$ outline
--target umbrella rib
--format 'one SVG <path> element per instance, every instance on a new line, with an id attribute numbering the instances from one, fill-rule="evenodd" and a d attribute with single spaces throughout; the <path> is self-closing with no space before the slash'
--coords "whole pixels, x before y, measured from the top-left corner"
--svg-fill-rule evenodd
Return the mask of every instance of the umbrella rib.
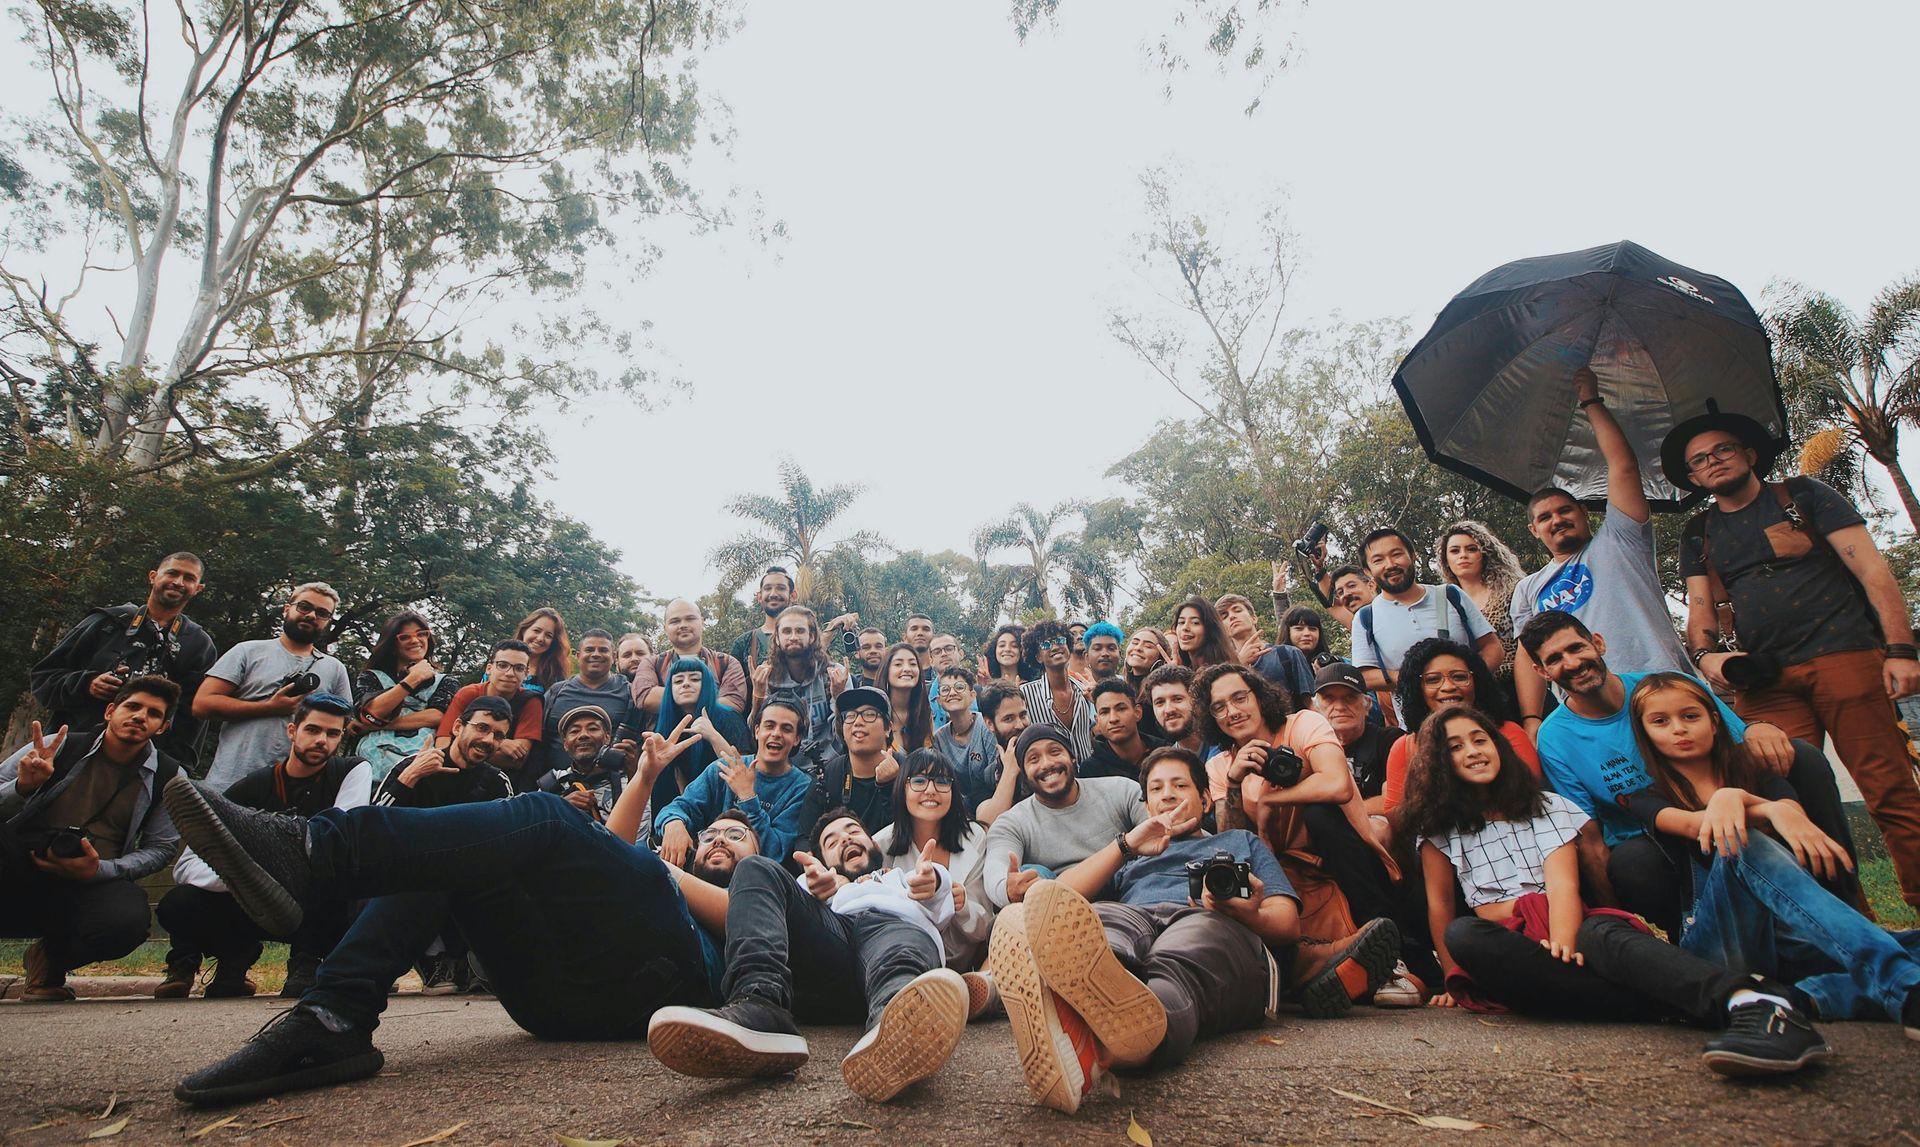
<path id="1" fill-rule="evenodd" d="M 1490 378 L 1498 378 L 1516 361 L 1527 354 L 1536 344 L 1567 328 L 1588 313 L 1584 310 L 1548 328 L 1523 346 L 1514 354 L 1500 363 L 1497 369 L 1491 372 Z M 1450 336 L 1461 331 L 1487 317 L 1502 314 L 1522 304 L 1509 304 L 1503 307 L 1484 311 L 1449 332 Z M 1451 437 L 1454 428 L 1473 404 L 1469 404 L 1446 430 L 1444 434 L 1436 435 L 1436 442 L 1444 442 Z"/>

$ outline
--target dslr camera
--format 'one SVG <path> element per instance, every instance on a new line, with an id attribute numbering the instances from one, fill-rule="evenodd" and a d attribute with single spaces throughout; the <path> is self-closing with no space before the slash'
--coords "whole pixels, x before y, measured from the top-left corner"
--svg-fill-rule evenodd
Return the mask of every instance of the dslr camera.
<path id="1" fill-rule="evenodd" d="M 1197 903 L 1201 901 L 1203 891 L 1210 892 L 1216 900 L 1251 897 L 1251 872 L 1249 864 L 1237 861 L 1226 851 L 1216 851 L 1209 860 L 1188 862 L 1185 866 L 1190 900 Z"/>
<path id="2" fill-rule="evenodd" d="M 78 826 L 64 826 L 44 830 L 25 836 L 27 851 L 51 859 L 75 859 L 84 855 L 84 846 L 87 836 L 85 829 Z"/>
<path id="3" fill-rule="evenodd" d="M 1319 547 L 1329 533 L 1329 529 L 1323 522 L 1314 521 L 1302 537 L 1294 541 L 1295 552 L 1310 563 L 1316 563 L 1320 560 Z"/>
<path id="4" fill-rule="evenodd" d="M 1267 751 L 1267 757 L 1259 773 L 1266 782 L 1280 788 L 1289 788 L 1300 782 L 1305 767 L 1299 756 L 1286 746 L 1272 746 Z"/>
<path id="5" fill-rule="evenodd" d="M 1768 686 L 1778 680 L 1783 669 L 1777 656 L 1766 653 L 1741 653 L 1727 659 L 1722 666 L 1721 672 L 1727 683 L 1742 692 Z"/>
<path id="6" fill-rule="evenodd" d="M 165 675 L 168 669 L 169 648 L 144 639 L 135 639 L 129 643 L 112 674 L 124 680 L 151 673 Z"/>
<path id="7" fill-rule="evenodd" d="M 292 696 L 301 697 L 318 690 L 321 683 L 317 674 L 309 670 L 290 673 L 280 681 L 276 687 L 275 692 L 286 692 Z"/>

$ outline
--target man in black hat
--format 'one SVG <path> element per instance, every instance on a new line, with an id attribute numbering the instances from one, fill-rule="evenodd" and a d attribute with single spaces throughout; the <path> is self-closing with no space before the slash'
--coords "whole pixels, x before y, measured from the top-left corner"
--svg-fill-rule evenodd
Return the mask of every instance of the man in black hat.
<path id="1" fill-rule="evenodd" d="M 1343 661 L 1321 667 L 1315 676 L 1312 708 L 1325 718 L 1341 741 L 1350 768 L 1368 812 L 1376 816 L 1384 816 L 1386 812 L 1383 793 L 1387 758 L 1394 743 L 1405 735 L 1402 729 L 1369 722 L 1372 697 L 1359 670 Z"/>
<path id="2" fill-rule="evenodd" d="M 1920 691 L 1920 671 L 1906 602 L 1858 511 L 1834 489 L 1808 476 L 1765 482 L 1779 446 L 1755 420 L 1741 415 L 1713 412 L 1682 422 L 1662 443 L 1663 469 L 1676 488 L 1711 492 L 1715 504 L 1691 520 L 1682 532 L 1680 560 L 1688 591 L 1687 640 L 1692 659 L 1711 683 L 1736 692 L 1735 710 L 1747 721 L 1768 721 L 1795 737 L 1818 745 L 1829 735 L 1881 829 L 1907 902 L 1920 907 L 1920 789 L 1892 701 Z"/>
<path id="3" fill-rule="evenodd" d="M 1607 633 L 1618 669 L 1631 672 L 1686 671 L 1685 655 L 1671 619 L 1658 573 L 1650 504 L 1644 492 L 1638 459 L 1631 443 L 1603 401 L 1595 373 L 1584 366 L 1576 373 L 1573 400 L 1588 421 L 1607 467 L 1607 512 L 1598 531 L 1592 527 L 1587 510 L 1568 492 L 1554 486 L 1537 492 L 1528 501 L 1528 531 L 1552 556 L 1546 565 L 1521 580 L 1511 595 L 1512 632 L 1518 633 L 1536 614 L 1555 609 L 1575 615 L 1592 630 Z M 1544 718 L 1547 683 L 1524 656 L 1514 660 L 1514 682 L 1523 722 L 1531 736 Z"/>
<path id="4" fill-rule="evenodd" d="M 892 728 L 889 696 L 885 690 L 866 686 L 848 687 L 835 698 L 833 723 L 837 741 L 847 750 L 827 760 L 800 816 L 800 824 L 811 824 L 827 810 L 838 806 L 852 810 L 870 834 L 893 822 L 893 789 L 900 765 L 889 750 Z"/>

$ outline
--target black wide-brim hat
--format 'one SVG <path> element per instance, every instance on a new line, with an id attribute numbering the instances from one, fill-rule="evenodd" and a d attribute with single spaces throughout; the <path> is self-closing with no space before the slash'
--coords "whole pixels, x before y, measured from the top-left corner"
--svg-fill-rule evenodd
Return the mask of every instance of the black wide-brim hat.
<path id="1" fill-rule="evenodd" d="M 1712 410 L 1678 423 L 1660 445 L 1663 471 L 1669 482 L 1679 489 L 1697 491 L 1702 489 L 1692 478 L 1685 459 L 1686 446 L 1695 436 L 1709 431 L 1720 430 L 1732 433 L 1758 454 L 1753 471 L 1764 479 L 1783 447 L 1783 443 L 1773 438 L 1758 421 L 1745 415 Z"/>

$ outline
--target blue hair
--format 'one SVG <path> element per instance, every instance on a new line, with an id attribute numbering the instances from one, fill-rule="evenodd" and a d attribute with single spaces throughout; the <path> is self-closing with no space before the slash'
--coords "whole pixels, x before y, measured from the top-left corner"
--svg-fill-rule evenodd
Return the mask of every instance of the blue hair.
<path id="1" fill-rule="evenodd" d="M 1124 647 L 1128 636 L 1114 623 L 1107 621 L 1099 621 L 1087 628 L 1082 637 L 1083 645 L 1091 642 L 1095 637 L 1104 636 L 1111 637 L 1119 644 Z"/>
<path id="2" fill-rule="evenodd" d="M 696 657 L 678 657 L 668 667 L 662 682 L 665 693 L 654 728 L 661 737 L 669 737 L 683 716 L 705 712 L 711 715 L 720 709 L 717 681 L 710 667 Z M 691 672 L 701 673 L 701 690 L 693 705 L 683 709 L 673 699 L 671 684 L 673 676 Z M 678 764 L 684 776 L 695 776 L 716 758 L 712 747 L 703 739 L 690 749 Z"/>

